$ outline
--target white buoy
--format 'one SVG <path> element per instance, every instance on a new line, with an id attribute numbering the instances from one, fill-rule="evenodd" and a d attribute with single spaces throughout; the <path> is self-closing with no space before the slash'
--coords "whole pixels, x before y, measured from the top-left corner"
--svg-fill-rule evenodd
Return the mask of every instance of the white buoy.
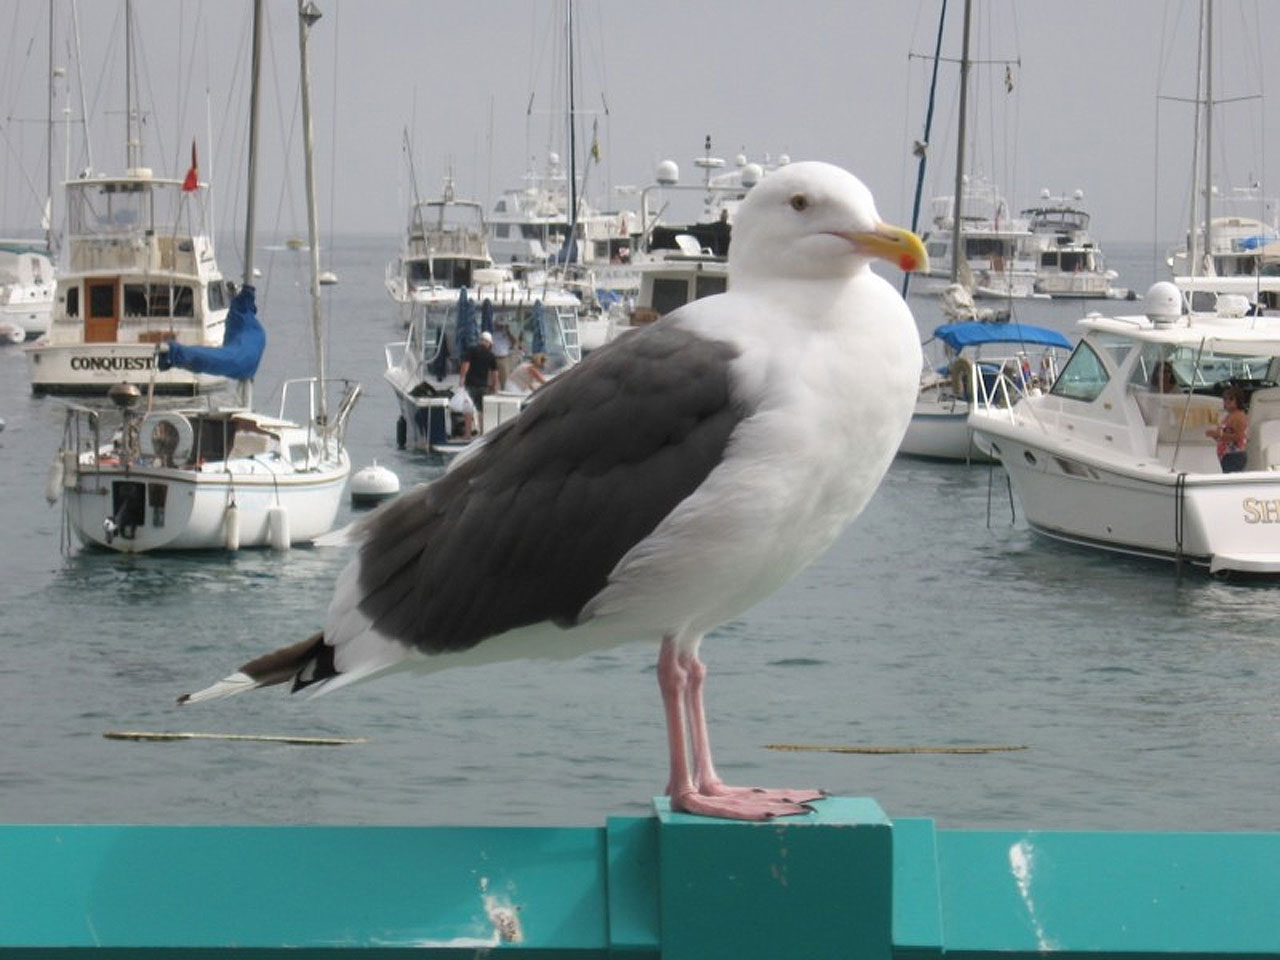
<path id="1" fill-rule="evenodd" d="M 395 496 L 400 491 L 400 481 L 394 472 L 374 461 L 371 465 L 364 467 L 352 475 L 350 483 L 351 499 L 353 506 L 370 506 Z"/>
<path id="2" fill-rule="evenodd" d="M 287 551 L 291 545 L 288 512 L 281 504 L 276 504 L 269 507 L 267 512 L 268 532 L 268 540 L 272 549 L 279 551 Z"/>
<path id="3" fill-rule="evenodd" d="M 235 504 L 231 502 L 224 513 L 223 527 L 224 545 L 228 551 L 238 551 L 240 543 L 240 532 L 238 510 Z"/>

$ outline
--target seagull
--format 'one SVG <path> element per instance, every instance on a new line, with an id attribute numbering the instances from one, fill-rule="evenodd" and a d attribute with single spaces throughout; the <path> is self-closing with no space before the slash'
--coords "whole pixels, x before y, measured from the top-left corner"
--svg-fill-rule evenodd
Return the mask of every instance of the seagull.
<path id="1" fill-rule="evenodd" d="M 808 812 L 821 790 L 736 787 L 725 784 L 713 765 L 703 694 L 706 668 L 698 653 L 705 635 L 780 588 L 824 552 L 866 505 L 888 469 L 912 416 L 922 359 L 915 319 L 894 287 L 870 269 L 876 259 L 913 271 L 927 267 L 925 248 L 912 232 L 881 222 L 868 187 L 840 166 L 798 161 L 771 173 L 752 188 L 738 210 L 729 255 L 728 292 L 697 300 L 603 347 L 539 390 L 523 412 L 468 450 L 437 480 L 406 493 L 353 525 L 356 553 L 338 579 L 322 632 L 254 660 L 211 686 L 178 699 L 187 705 L 281 682 L 315 694 L 402 669 L 425 671 L 525 658 L 565 658 L 635 640 L 659 644 L 657 668 L 670 752 L 666 793 L 673 811 L 751 821 Z"/>

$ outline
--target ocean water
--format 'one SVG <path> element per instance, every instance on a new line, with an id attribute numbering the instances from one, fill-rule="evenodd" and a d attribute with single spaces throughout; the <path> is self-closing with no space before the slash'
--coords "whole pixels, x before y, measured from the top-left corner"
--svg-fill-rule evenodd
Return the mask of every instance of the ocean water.
<path id="1" fill-rule="evenodd" d="M 823 787 L 834 794 L 874 796 L 891 816 L 932 816 L 943 826 L 1066 829 L 1273 830 L 1280 826 L 1276 777 L 1280 750 L 1280 588 L 1223 582 L 1163 565 L 1084 552 L 1036 538 L 1014 512 L 1000 469 L 899 461 L 861 519 L 804 576 L 706 640 L 709 712 L 718 765 L 730 782 Z M 60 436 L 60 402 L 30 397 L 20 350 L 0 348 L 0 543 L 0 821 L 129 823 L 600 824 L 610 815 L 643 815 L 665 781 L 665 740 L 654 665 L 656 645 L 638 644 L 564 663 L 521 662 L 423 677 L 397 676 L 310 700 L 274 689 L 199 707 L 178 708 L 174 697 L 222 675 L 251 656 L 317 630 L 348 548 L 133 558 L 63 547 L 61 512 L 43 501 L 44 480 Z M 399 336 L 380 278 L 397 241 L 390 237 L 336 239 L 331 263 L 342 281 L 325 292 L 333 372 L 366 384 L 349 433 L 353 463 L 389 465 L 406 485 L 431 479 L 441 465 L 395 450 L 392 391 L 381 380 L 383 344 Z M 271 339 L 256 395 L 266 405 L 285 376 L 305 375 L 310 363 L 304 255 L 275 251 L 266 258 L 260 301 Z M 338 748 L 227 740 L 141 742 L 106 739 L 105 731 L 132 731 L 363 738 Z M 1155 273 L 1149 249 L 1108 248 L 1123 283 L 1143 291 Z M 1037 303 L 1021 307 L 1018 318 L 1069 330 L 1082 311 L 1113 305 Z M 814 747 L 1018 747 L 991 753 L 846 753 L 770 749 L 778 744 Z M 935 303 L 913 300 L 922 331 L 937 324 Z"/>

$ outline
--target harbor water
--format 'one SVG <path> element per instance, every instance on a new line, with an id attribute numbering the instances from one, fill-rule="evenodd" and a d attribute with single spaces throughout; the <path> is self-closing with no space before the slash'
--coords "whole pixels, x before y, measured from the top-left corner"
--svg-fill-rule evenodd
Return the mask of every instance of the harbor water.
<path id="1" fill-rule="evenodd" d="M 874 797 L 892 817 L 934 817 L 941 826 L 1065 829 L 1274 830 L 1280 827 L 1280 586 L 1225 582 L 1163 564 L 1107 556 L 1051 543 L 1027 531 L 998 469 L 899 460 L 865 513 L 823 559 L 785 589 L 707 638 L 708 704 L 719 770 L 730 782 L 822 787 L 835 794 Z M 349 546 L 129 558 L 67 545 L 60 508 L 44 502 L 45 479 L 60 438 L 62 404 L 30 396 L 21 349 L 0 347 L 0 543 L 0 822 L 597 825 L 610 815 L 644 815 L 665 782 L 665 736 L 655 673 L 656 644 L 635 644 L 567 662 L 516 662 L 470 670 L 392 677 L 311 699 L 274 689 L 183 709 L 174 700 L 258 654 L 321 628 L 334 579 L 349 557 Z M 332 373 L 365 383 L 348 438 L 354 468 L 376 461 L 396 471 L 403 486 L 430 480 L 442 466 L 395 448 L 395 404 L 381 376 L 384 344 L 401 336 L 381 280 L 396 237 L 336 239 L 331 264 L 341 282 L 325 291 Z M 259 305 L 270 339 L 255 398 L 269 409 L 282 379 L 311 370 L 304 252 L 277 250 L 265 258 Z M 108 739 L 116 731 L 350 738 L 342 747 L 225 739 L 150 741 Z M 1129 309 L 1129 304 L 1038 302 L 1018 307 L 1018 319 L 1071 331 L 1083 310 Z M 1148 248 L 1108 248 L 1123 283 L 1142 291 L 1156 274 Z M 912 299 L 923 332 L 940 322 L 935 301 Z"/>

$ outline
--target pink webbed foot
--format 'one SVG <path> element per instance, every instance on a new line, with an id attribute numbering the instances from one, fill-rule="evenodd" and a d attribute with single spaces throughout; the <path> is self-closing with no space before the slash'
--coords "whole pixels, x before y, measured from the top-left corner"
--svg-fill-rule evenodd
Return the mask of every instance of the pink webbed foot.
<path id="1" fill-rule="evenodd" d="M 672 809 L 691 814 L 741 820 L 759 821 L 814 812 L 811 802 L 821 799 L 827 795 L 820 790 L 806 789 L 731 787 L 721 785 L 713 791 L 684 790 L 672 794 L 670 798 Z"/>

